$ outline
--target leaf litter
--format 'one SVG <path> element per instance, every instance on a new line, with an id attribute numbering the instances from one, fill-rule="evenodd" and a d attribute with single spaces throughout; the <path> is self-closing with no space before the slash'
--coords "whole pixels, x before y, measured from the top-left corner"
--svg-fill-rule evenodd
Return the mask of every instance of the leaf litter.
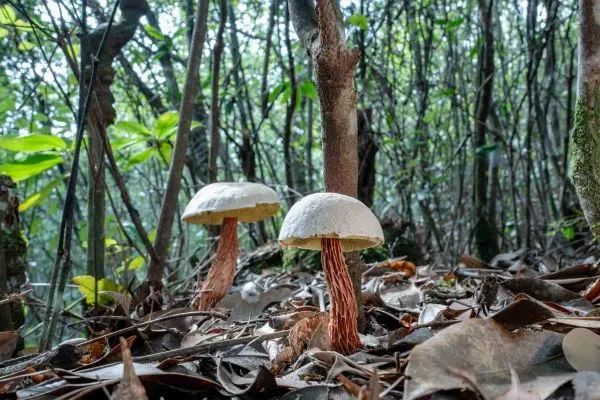
<path id="1" fill-rule="evenodd" d="M 363 300 L 364 322 L 360 334 L 364 349 L 346 357 L 331 350 L 328 334 L 328 298 L 322 272 L 282 272 L 275 267 L 264 268 L 258 276 L 247 261 L 239 271 L 233 290 L 209 313 L 187 308 L 190 298 L 174 298 L 172 303 L 141 317 L 128 297 L 115 298 L 114 305 L 104 306 L 103 329 L 90 331 L 89 339 L 71 339 L 44 353 L 11 358 L 20 339 L 19 332 L 0 332 L 0 397 L 26 399 L 58 398 L 167 399 L 201 398 L 360 399 L 526 399 L 600 399 L 600 344 L 599 269 L 592 260 L 555 261 L 521 250 L 496 256 L 489 264 L 467 254 L 457 266 L 417 265 L 403 258 L 386 260 L 366 265 L 363 274 Z"/>

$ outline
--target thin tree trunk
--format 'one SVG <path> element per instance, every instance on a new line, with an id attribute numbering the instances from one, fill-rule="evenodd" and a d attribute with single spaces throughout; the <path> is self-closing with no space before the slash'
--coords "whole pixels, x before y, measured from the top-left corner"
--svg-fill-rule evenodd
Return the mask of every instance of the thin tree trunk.
<path id="1" fill-rule="evenodd" d="M 221 58 L 224 46 L 223 36 L 227 18 L 227 0 L 220 0 L 219 4 L 220 14 L 220 22 L 213 50 L 213 62 L 212 69 L 210 118 L 209 123 L 210 141 L 209 175 L 208 179 L 211 183 L 217 181 L 217 160 L 219 152 L 220 143 L 219 126 L 219 115 L 220 111 L 219 102 L 219 82 Z"/>
<path id="2" fill-rule="evenodd" d="M 297 201 L 293 171 L 295 166 L 292 154 L 291 144 L 292 130 L 292 124 L 294 113 L 296 108 L 297 96 L 296 97 L 297 88 L 294 63 L 293 52 L 290 37 L 290 25 L 289 4 L 286 3 L 285 16 L 285 43 L 288 59 L 288 77 L 291 87 L 290 94 L 286 110 L 283 141 L 284 165 L 287 189 L 287 198 L 290 205 Z"/>
<path id="3" fill-rule="evenodd" d="M 572 177 L 584 214 L 593 234 L 596 238 L 600 237 L 600 161 L 600 142 L 599 138 L 600 126 L 600 6 L 600 0 L 580 0 L 579 5 L 580 35 L 579 42 L 578 86 L 578 94 L 571 145 L 573 164 L 573 172 Z"/>
<path id="4" fill-rule="evenodd" d="M 358 157 L 356 95 L 353 74 L 360 57 L 358 49 L 349 49 L 344 38 L 339 5 L 336 0 L 316 0 L 316 11 L 313 0 L 289 0 L 290 15 L 295 31 L 310 55 L 312 61 L 321 109 L 325 187 L 327 191 L 345 194 L 353 197 L 357 197 L 358 169 Z M 348 271 L 356 294 L 357 306 L 360 312 L 361 295 L 362 263 L 357 253 L 348 253 L 347 258 Z"/>
<path id="5" fill-rule="evenodd" d="M 185 162 L 194 107 L 194 103 L 198 88 L 198 78 L 202 55 L 202 50 L 206 34 L 206 23 L 208 11 L 208 0 L 199 0 L 195 16 L 194 28 L 191 42 L 183 94 L 179 112 L 180 116 L 170 169 L 166 188 L 163 197 L 154 246 L 159 259 L 150 263 L 146 284 L 150 287 L 160 290 L 162 286 L 162 281 L 171 235 L 172 227 L 178 203 L 178 197 L 181 186 L 181 181 Z"/>
<path id="6" fill-rule="evenodd" d="M 479 8 L 483 39 L 481 48 L 479 52 L 478 95 L 476 106 L 474 144 L 473 150 L 475 158 L 474 169 L 474 214 L 475 220 L 474 234 L 478 256 L 488 261 L 499 252 L 496 229 L 489 219 L 488 190 L 488 154 L 482 150 L 486 143 L 487 120 L 489 115 L 492 101 L 494 69 L 493 4 L 493 0 L 479 0 Z"/>

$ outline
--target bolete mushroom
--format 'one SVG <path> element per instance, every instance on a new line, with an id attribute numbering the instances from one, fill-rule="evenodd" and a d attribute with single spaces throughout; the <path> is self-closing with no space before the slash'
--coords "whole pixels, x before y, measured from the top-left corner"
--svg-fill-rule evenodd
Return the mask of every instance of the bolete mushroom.
<path id="1" fill-rule="evenodd" d="M 381 225 L 369 208 L 357 199 L 337 193 L 317 193 L 305 197 L 293 205 L 284 219 L 278 239 L 283 246 L 317 250 L 321 250 L 321 259 L 330 298 L 330 318 L 328 330 L 332 348 L 343 354 L 351 354 L 363 346 L 358 335 L 356 299 L 343 254 L 345 252 L 354 251 L 381 245 L 384 239 Z"/>
<path id="2" fill-rule="evenodd" d="M 208 310 L 224 297 L 232 283 L 235 276 L 238 251 L 237 232 L 237 222 L 256 222 L 267 218 L 275 214 L 280 206 L 279 199 L 276 192 L 263 184 L 243 182 L 222 182 L 209 184 L 197 192 L 186 207 L 182 216 L 182 220 L 188 223 L 211 225 L 223 225 L 215 257 L 199 294 L 193 301 L 199 310 Z M 197 282 L 200 287 L 200 275 Z"/>

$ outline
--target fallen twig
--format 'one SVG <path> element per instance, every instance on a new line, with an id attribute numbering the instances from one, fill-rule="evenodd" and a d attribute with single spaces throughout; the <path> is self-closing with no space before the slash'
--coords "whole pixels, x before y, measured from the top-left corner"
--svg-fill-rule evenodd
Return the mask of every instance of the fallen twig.
<path id="1" fill-rule="evenodd" d="M 176 349 L 148 355 L 144 356 L 134 357 L 133 362 L 150 362 L 157 361 L 172 357 L 184 357 L 191 356 L 200 352 L 213 350 L 242 344 L 247 344 L 289 336 L 290 330 L 285 330 L 257 336 L 249 336 L 221 341 L 212 343 L 205 343 L 185 348 Z"/>

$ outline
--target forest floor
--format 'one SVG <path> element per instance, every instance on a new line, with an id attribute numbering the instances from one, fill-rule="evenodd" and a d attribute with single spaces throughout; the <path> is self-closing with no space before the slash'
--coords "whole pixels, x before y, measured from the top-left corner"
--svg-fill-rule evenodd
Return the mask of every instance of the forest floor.
<path id="1" fill-rule="evenodd" d="M 95 334 L 91 340 L 68 340 L 47 353 L 11 358 L 19 334 L 4 333 L 0 338 L 0 398 L 38 399 L 55 398 L 173 399 L 222 398 L 339 399 L 416 398 L 453 399 L 598 399 L 600 391 L 600 337 L 593 332 L 600 330 L 600 308 L 593 304 L 600 298 L 600 267 L 594 257 L 561 258 L 560 262 L 524 250 L 499 255 L 489 263 L 464 255 L 457 266 L 417 266 L 405 259 L 392 259 L 365 265 L 363 293 L 365 322 L 360 336 L 365 349 L 346 357 L 328 349 L 327 320 L 327 290 L 321 271 L 284 272 L 280 266 L 258 269 L 252 266 L 271 254 L 268 247 L 243 259 L 232 291 L 212 312 L 199 312 L 188 307 L 189 297 L 173 300 L 167 308 L 139 317 L 126 296 L 116 296 L 115 304 L 103 310 L 103 315 L 86 321 Z"/>

